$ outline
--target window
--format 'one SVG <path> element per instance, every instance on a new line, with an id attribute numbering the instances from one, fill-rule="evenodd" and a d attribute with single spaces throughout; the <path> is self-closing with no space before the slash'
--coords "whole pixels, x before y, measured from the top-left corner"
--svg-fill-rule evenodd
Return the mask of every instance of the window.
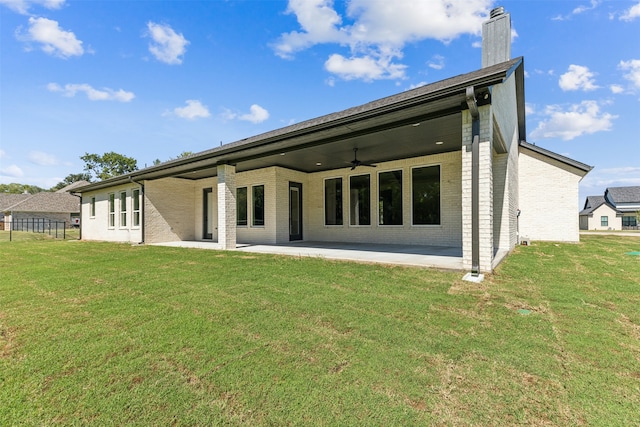
<path id="1" fill-rule="evenodd" d="M 120 227 L 126 227 L 127 225 L 127 209 L 126 192 L 121 192 L 119 197 L 120 201 Z"/>
<path id="2" fill-rule="evenodd" d="M 634 216 L 623 216 L 622 219 L 622 226 L 627 227 L 636 227 L 637 225 L 637 218 Z"/>
<path id="3" fill-rule="evenodd" d="M 412 169 L 412 216 L 414 225 L 440 225 L 440 165 L 437 166 L 422 167 Z"/>
<path id="4" fill-rule="evenodd" d="M 140 226 L 140 190 L 135 188 L 132 192 L 132 225 L 136 227 Z"/>
<path id="5" fill-rule="evenodd" d="M 108 211 L 108 226 L 111 227 L 115 227 L 115 196 L 114 192 L 109 194 Z"/>
<path id="6" fill-rule="evenodd" d="M 264 226 L 265 223 L 264 218 L 264 185 L 257 186 L 252 186 L 252 205 L 253 211 L 252 226 Z"/>
<path id="7" fill-rule="evenodd" d="M 247 187 L 237 188 L 236 194 L 237 202 L 236 200 L 237 206 L 237 226 L 248 226 L 247 216 L 248 217 L 247 201 Z"/>
<path id="8" fill-rule="evenodd" d="M 325 225 L 343 225 L 343 212 L 342 183 L 342 178 L 325 179 Z"/>
<path id="9" fill-rule="evenodd" d="M 378 204 L 379 208 L 379 225 L 403 225 L 402 196 L 402 171 L 398 171 L 381 172 L 378 177 L 379 185 L 378 183 L 379 200 Z"/>
<path id="10" fill-rule="evenodd" d="M 601 226 L 608 226 L 608 216 L 601 216 Z"/>
<path id="11" fill-rule="evenodd" d="M 96 211 L 96 199 L 95 197 L 91 197 L 90 202 L 90 217 L 95 217 Z"/>
<path id="12" fill-rule="evenodd" d="M 370 175 L 350 176 L 350 225 L 371 225 L 370 216 Z"/>

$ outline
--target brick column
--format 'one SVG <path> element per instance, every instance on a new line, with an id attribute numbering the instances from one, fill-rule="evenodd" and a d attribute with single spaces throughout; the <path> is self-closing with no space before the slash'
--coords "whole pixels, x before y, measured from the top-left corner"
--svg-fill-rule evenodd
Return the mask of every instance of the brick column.
<path id="1" fill-rule="evenodd" d="M 218 242 L 222 249 L 236 249 L 236 195 L 235 172 L 235 166 L 223 164 L 217 166 L 217 173 L 218 191 L 217 196 L 218 208 Z"/>
<path id="2" fill-rule="evenodd" d="M 479 266 L 481 272 L 491 272 L 493 257 L 493 192 L 492 151 L 491 136 L 492 130 L 489 118 L 491 113 L 490 106 L 479 107 L 480 117 L 479 168 L 479 241 L 480 247 Z M 462 152 L 462 230 L 463 268 L 470 271 L 472 267 L 472 155 L 471 147 L 472 139 L 471 125 L 472 121 L 471 115 L 468 110 L 463 112 L 462 123 L 463 129 Z"/>

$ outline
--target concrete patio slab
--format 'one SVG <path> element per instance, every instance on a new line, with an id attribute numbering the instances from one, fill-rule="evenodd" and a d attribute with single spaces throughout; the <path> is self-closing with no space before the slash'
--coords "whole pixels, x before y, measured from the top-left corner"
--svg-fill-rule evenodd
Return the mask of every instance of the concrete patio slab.
<path id="1" fill-rule="evenodd" d="M 346 260 L 350 261 L 437 268 L 441 269 L 462 270 L 462 249 L 457 247 L 371 244 L 328 242 L 292 242 L 285 245 L 258 245 L 238 244 L 235 250 L 243 252 L 286 255 L 301 257 L 314 257 L 335 260 Z M 219 243 L 202 241 L 180 241 L 176 242 L 157 243 L 152 245 L 191 248 L 221 250 Z"/>

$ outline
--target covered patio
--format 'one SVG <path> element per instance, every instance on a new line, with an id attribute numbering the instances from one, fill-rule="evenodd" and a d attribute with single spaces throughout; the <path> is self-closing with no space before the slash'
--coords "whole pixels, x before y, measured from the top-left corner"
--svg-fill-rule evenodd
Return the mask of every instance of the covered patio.
<path id="1" fill-rule="evenodd" d="M 240 252 L 270 254 L 304 257 L 312 257 L 335 260 L 434 268 L 453 270 L 463 270 L 462 248 L 451 247 L 416 245 L 372 244 L 336 242 L 318 242 L 298 241 L 285 244 L 272 245 L 252 244 L 237 244 L 235 250 Z M 152 244 L 158 246 L 190 248 L 216 250 L 223 250 L 222 245 L 215 242 L 201 241 L 175 241 Z"/>

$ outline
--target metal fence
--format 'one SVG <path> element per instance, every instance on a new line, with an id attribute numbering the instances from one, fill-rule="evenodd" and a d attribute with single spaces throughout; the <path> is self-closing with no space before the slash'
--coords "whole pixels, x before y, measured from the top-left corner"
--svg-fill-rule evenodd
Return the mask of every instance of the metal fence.
<path id="1" fill-rule="evenodd" d="M 12 240 L 14 231 L 28 232 L 46 234 L 52 237 L 64 239 L 66 238 L 66 231 L 68 223 L 65 221 L 56 221 L 43 218 L 26 218 L 22 219 L 17 219 L 10 222 L 5 220 L 4 225 L 4 229 L 9 231 L 9 240 Z"/>

